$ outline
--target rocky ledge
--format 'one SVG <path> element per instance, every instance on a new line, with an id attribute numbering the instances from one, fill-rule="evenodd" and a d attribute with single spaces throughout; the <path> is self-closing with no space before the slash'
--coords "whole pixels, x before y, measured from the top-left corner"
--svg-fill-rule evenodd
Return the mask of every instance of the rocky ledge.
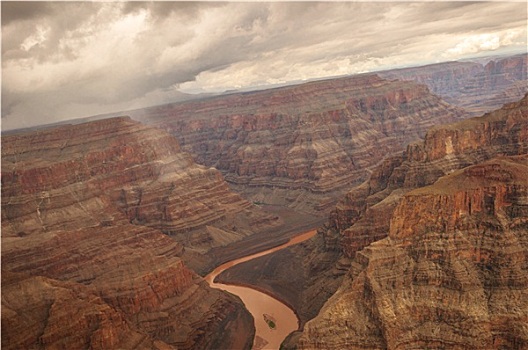
<path id="1" fill-rule="evenodd" d="M 248 227 L 274 227 L 277 217 L 259 211 L 239 196 L 231 192 L 218 171 L 195 164 L 190 156 L 180 150 L 177 142 L 170 134 L 144 126 L 127 118 L 114 118 L 85 124 L 63 126 L 39 131 L 2 137 L 2 344 L 7 349 L 42 347 L 81 348 L 131 348 L 184 349 L 251 348 L 254 332 L 252 318 L 238 298 L 210 288 L 202 278 L 183 264 L 190 250 L 195 254 L 240 240 L 251 232 Z"/>
<path id="2" fill-rule="evenodd" d="M 528 297 L 528 184 L 526 180 L 528 156 L 501 157 L 456 171 L 440 179 L 432 185 L 409 192 L 403 198 L 392 216 L 389 236 L 369 246 L 357 253 L 349 273 L 336 293 L 325 305 L 317 317 L 307 323 L 296 344 L 296 349 L 418 349 L 422 348 L 475 349 L 522 349 L 528 347 L 528 305 L 526 301 Z"/>
<path id="3" fill-rule="evenodd" d="M 254 202 L 280 205 L 316 214 L 327 213 L 347 188 L 366 179 L 370 169 L 388 154 L 401 150 L 409 142 L 422 137 L 427 129 L 433 125 L 451 122 L 462 118 L 464 113 L 430 93 L 426 87 L 412 82 L 386 81 L 375 75 L 361 75 L 351 77 L 312 82 L 291 86 L 255 92 L 235 94 L 150 108 L 131 112 L 134 118 L 167 130 L 179 139 L 184 149 L 194 155 L 197 162 L 220 170 L 233 188 Z"/>

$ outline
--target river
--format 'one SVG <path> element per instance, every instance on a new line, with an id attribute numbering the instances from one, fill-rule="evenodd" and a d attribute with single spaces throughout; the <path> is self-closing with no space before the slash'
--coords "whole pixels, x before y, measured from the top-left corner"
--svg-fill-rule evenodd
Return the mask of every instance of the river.
<path id="1" fill-rule="evenodd" d="M 259 291 L 250 287 L 232 285 L 219 283 L 215 283 L 214 280 L 220 273 L 236 265 L 280 250 L 292 245 L 300 243 L 312 237 L 316 234 L 316 230 L 312 230 L 296 236 L 292 238 L 286 243 L 276 247 L 222 264 L 205 277 L 206 280 L 212 288 L 222 289 L 240 297 L 248 310 L 254 316 L 256 332 L 254 342 L 253 350 L 258 350 L 262 349 L 271 350 L 278 350 L 282 342 L 288 334 L 299 328 L 299 321 L 297 316 L 291 308 L 277 299 L 265 293 Z"/>

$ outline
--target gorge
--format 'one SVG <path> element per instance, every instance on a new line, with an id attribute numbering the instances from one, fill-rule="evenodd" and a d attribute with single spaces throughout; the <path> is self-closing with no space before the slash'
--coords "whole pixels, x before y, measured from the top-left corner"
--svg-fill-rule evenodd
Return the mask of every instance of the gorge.
<path id="1" fill-rule="evenodd" d="M 251 286 L 228 285 L 215 282 L 217 276 L 232 267 L 259 257 L 274 253 L 290 246 L 298 244 L 311 238 L 315 235 L 316 231 L 312 230 L 291 238 L 288 242 L 276 247 L 244 257 L 222 264 L 205 277 L 205 279 L 211 287 L 225 290 L 240 297 L 248 310 L 254 316 L 256 329 L 255 340 L 253 344 L 253 349 L 257 350 L 264 349 L 279 349 L 282 342 L 291 332 L 298 330 L 299 326 L 299 320 L 294 310 L 283 302 L 268 294 Z"/>
<path id="2" fill-rule="evenodd" d="M 362 182 L 370 171 L 385 155 L 399 150 L 406 144 L 423 136 L 427 128 L 437 123 L 451 122 L 466 117 L 463 112 L 431 94 L 425 86 L 409 82 L 383 80 L 373 73 L 336 79 L 317 81 L 274 89 L 230 95 L 151 108 L 130 112 L 131 116 L 140 121 L 166 130 L 180 140 L 183 149 L 194 155 L 197 163 L 214 167 L 221 171 L 232 188 L 253 202 L 284 206 L 296 211 L 324 217 L 350 185 Z"/>
<path id="3" fill-rule="evenodd" d="M 219 277 L 222 281 L 254 284 L 277 293 L 297 307 L 304 323 L 304 330 L 289 338 L 287 348 L 306 349 L 351 348 L 422 348 L 426 346 L 487 349 L 504 347 L 522 349 L 526 343 L 526 333 L 518 325 L 525 323 L 528 315 L 522 292 L 526 290 L 526 204 L 528 132 L 528 95 L 521 100 L 481 117 L 431 129 L 423 142 L 409 145 L 405 153 L 388 159 L 375 170 L 368 181 L 354 189 L 342 200 L 313 240 L 289 250 L 234 267 Z M 464 319 L 468 303 L 475 304 L 474 316 L 489 319 L 489 323 L 478 333 L 472 333 L 474 328 L 454 321 Z M 407 336 L 399 333 L 393 339 L 386 327 L 408 331 Z M 489 298 L 500 291 L 505 292 L 501 298 L 476 301 L 482 294 Z M 467 325 L 475 324 L 475 319 L 465 321 Z M 392 233 L 406 231 L 403 237 Z M 501 327 L 503 321 L 511 326 Z M 284 267 L 286 260 L 291 266 Z"/>
<path id="4" fill-rule="evenodd" d="M 526 290 L 528 271 L 528 182 L 528 98 L 521 83 L 526 83 L 526 54 L 489 62 L 485 65 L 462 62 L 322 80 L 261 91 L 230 94 L 130 111 L 124 116 L 2 134 L 2 345 L 7 349 L 35 348 L 148 349 L 267 349 L 257 336 L 259 323 L 268 328 L 273 312 L 258 311 L 259 319 L 244 306 L 244 299 L 212 287 L 224 284 L 251 286 L 284 302 L 298 315 L 300 329 L 289 336 L 282 346 L 291 349 L 402 349 L 427 347 L 491 349 L 528 347 Z M 275 247 L 278 251 L 230 267 L 214 278 L 223 263 Z M 316 228 L 313 238 L 283 248 L 290 238 Z M 452 78 L 462 72 L 465 78 Z"/>

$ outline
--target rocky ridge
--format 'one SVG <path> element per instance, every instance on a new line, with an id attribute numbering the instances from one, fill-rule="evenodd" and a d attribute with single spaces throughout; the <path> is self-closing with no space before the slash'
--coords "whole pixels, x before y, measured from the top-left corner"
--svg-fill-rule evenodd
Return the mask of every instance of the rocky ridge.
<path id="1" fill-rule="evenodd" d="M 512 156 L 528 153 L 528 102 L 526 97 L 521 101 L 503 106 L 500 110 L 482 116 L 447 125 L 434 127 L 428 131 L 424 141 L 410 144 L 405 152 L 388 158 L 372 171 L 370 179 L 350 191 L 338 204 L 331 214 L 328 222 L 320 228 L 315 238 L 298 246 L 236 266 L 218 277 L 223 281 L 254 284 L 278 294 L 296 307 L 303 323 L 314 317 L 327 299 L 334 293 L 347 273 L 357 252 L 377 241 L 387 237 L 393 212 L 403 196 L 411 190 L 432 184 L 441 177 L 468 166 L 486 161 L 498 156 L 508 155 Z"/>
<path id="2" fill-rule="evenodd" d="M 493 58 L 484 64 L 477 62 L 448 62 L 419 67 L 408 68 L 379 72 L 380 76 L 387 79 L 396 79 L 411 80 L 428 86 L 430 90 L 452 104 L 463 108 L 474 116 L 481 115 L 499 108 L 504 104 L 517 101 L 528 92 L 528 77 L 527 73 L 528 61 L 528 54 L 521 54 L 513 56 Z"/>
<path id="3" fill-rule="evenodd" d="M 134 118 L 167 130 L 180 140 L 183 148 L 194 155 L 197 162 L 220 170 L 232 187 L 244 196 L 256 202 L 280 205 L 318 214 L 327 212 L 347 188 L 366 179 L 369 170 L 388 154 L 402 149 L 405 144 L 422 136 L 431 125 L 455 121 L 465 116 L 462 111 L 451 106 L 429 92 L 426 87 L 410 82 L 397 82 L 384 80 L 375 75 L 360 75 L 351 77 L 319 81 L 255 92 L 235 94 L 157 107 L 131 112 Z"/>
<path id="4" fill-rule="evenodd" d="M 422 348 L 523 349 L 528 345 L 528 304 L 525 300 L 528 296 L 528 185 L 526 179 L 528 159 L 527 155 L 500 157 L 446 175 L 432 185 L 417 189 L 406 194 L 394 212 L 388 237 L 374 243 L 357 253 L 349 273 L 336 293 L 326 303 L 317 317 L 307 323 L 297 343 L 296 349 L 321 349 L 338 348 L 361 349 L 418 349 Z"/>
<path id="5" fill-rule="evenodd" d="M 174 138 L 167 133 L 144 126 L 127 118 L 115 118 L 94 122 L 2 137 L 2 345 L 7 349 L 34 347 L 107 348 L 250 348 L 254 332 L 252 317 L 237 298 L 209 288 L 206 282 L 182 262 L 187 250 L 206 250 L 233 242 L 249 234 L 244 225 L 275 225 L 276 218 L 256 210 L 244 215 L 252 205 L 231 191 L 216 170 L 196 165 L 190 156 L 182 152 Z M 216 236 L 209 228 L 223 225 L 239 225 L 239 231 Z M 243 221 L 231 221 L 230 215 L 244 217 Z M 25 317 L 29 311 L 36 317 Z"/>

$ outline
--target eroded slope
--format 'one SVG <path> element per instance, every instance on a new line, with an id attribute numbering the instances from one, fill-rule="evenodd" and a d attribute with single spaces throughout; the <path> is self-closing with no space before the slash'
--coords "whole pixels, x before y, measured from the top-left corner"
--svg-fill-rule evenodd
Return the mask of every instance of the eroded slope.
<path id="1" fill-rule="evenodd" d="M 297 349 L 320 349 L 339 348 L 362 349 L 419 349 L 423 348 L 522 349 L 528 345 L 528 305 L 526 301 L 528 296 L 528 186 L 526 175 L 528 171 L 528 156 L 499 157 L 498 158 L 459 170 L 438 180 L 435 184 L 412 191 L 405 195 L 392 216 L 389 236 L 370 245 L 357 254 L 351 269 L 337 292 L 325 305 L 318 316 L 307 324 L 297 344 Z"/>
<path id="2" fill-rule="evenodd" d="M 369 170 L 386 155 L 400 150 L 409 142 L 423 136 L 429 126 L 459 120 L 464 114 L 430 93 L 425 86 L 409 82 L 386 81 L 375 75 L 361 75 L 350 77 L 320 81 L 256 92 L 229 95 L 151 108 L 133 112 L 134 118 L 166 129 L 180 140 L 184 149 L 194 155 L 197 162 L 221 170 L 232 187 L 255 202 L 283 205 L 305 212 L 326 213 L 347 188 L 366 179 Z"/>
<path id="3" fill-rule="evenodd" d="M 189 156 L 181 152 L 177 143 L 171 135 L 142 125 L 127 118 L 114 118 L 95 122 L 2 137 L 2 346 L 14 349 L 33 346 L 79 348 L 176 348 L 180 349 L 232 347 L 249 348 L 254 334 L 252 319 L 239 300 L 220 291 L 210 289 L 200 276 L 186 267 L 182 259 L 185 243 L 199 250 L 235 241 L 246 235 L 243 229 L 217 242 L 207 227 L 225 222 L 231 214 L 244 214 L 250 204 L 231 192 L 217 171 L 196 165 Z M 256 212 L 245 224 L 275 222 L 274 217 Z"/>

